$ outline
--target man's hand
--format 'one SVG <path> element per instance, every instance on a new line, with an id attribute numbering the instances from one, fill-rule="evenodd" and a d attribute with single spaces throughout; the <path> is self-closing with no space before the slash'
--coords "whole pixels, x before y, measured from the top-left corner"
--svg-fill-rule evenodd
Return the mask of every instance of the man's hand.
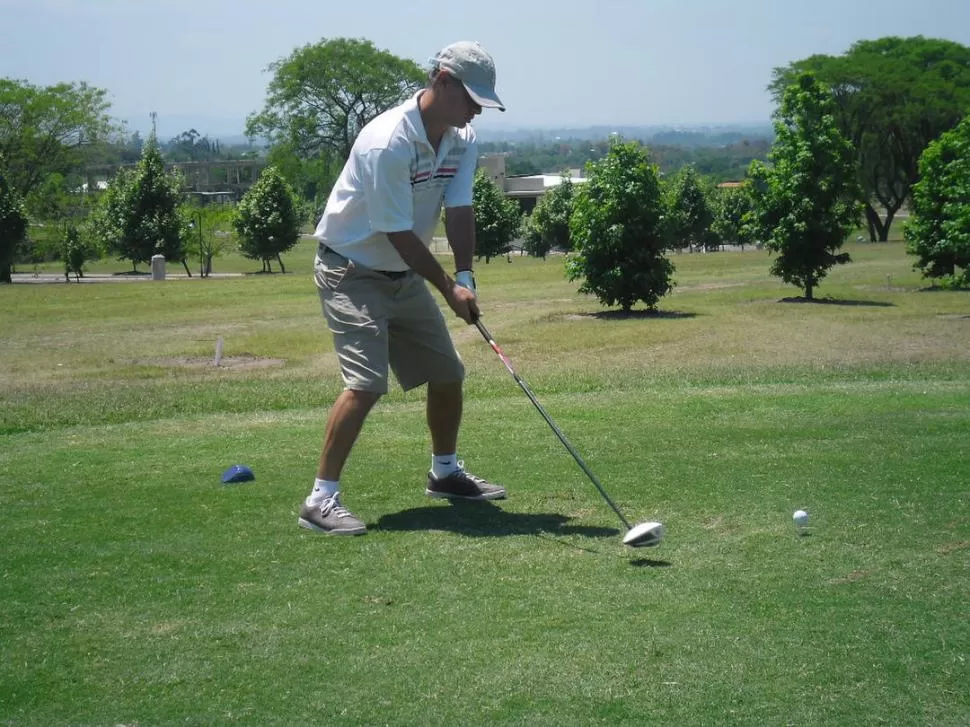
<path id="1" fill-rule="evenodd" d="M 468 324 L 473 324 L 479 316 L 479 311 L 476 298 L 475 293 L 460 284 L 455 282 L 445 299 L 456 315 Z"/>

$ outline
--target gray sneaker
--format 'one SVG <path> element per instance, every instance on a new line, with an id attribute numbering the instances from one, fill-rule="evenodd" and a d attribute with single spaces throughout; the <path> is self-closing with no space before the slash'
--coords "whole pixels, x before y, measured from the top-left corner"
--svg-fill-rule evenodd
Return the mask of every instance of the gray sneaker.
<path id="1" fill-rule="evenodd" d="M 426 495 L 435 498 L 470 500 L 483 500 L 504 499 L 507 493 L 504 487 L 489 482 L 466 471 L 459 461 L 459 469 L 445 477 L 438 479 L 429 471 Z"/>
<path id="2" fill-rule="evenodd" d="M 309 505 L 304 501 L 298 521 L 298 526 L 314 531 L 334 535 L 358 535 L 366 533 L 366 526 L 341 505 L 338 492 L 318 505 L 314 506 Z"/>

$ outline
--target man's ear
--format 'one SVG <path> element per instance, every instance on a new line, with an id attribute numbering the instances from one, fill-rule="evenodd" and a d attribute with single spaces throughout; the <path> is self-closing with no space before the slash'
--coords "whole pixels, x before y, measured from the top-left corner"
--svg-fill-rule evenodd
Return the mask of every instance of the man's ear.
<path id="1" fill-rule="evenodd" d="M 440 69 L 435 75 L 433 79 L 432 85 L 436 87 L 441 87 L 446 85 L 453 79 L 448 71 L 444 69 Z"/>

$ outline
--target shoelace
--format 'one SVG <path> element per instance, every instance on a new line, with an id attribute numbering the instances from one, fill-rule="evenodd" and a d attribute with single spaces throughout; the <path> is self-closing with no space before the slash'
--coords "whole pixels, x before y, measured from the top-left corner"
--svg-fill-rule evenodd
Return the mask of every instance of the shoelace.
<path id="1" fill-rule="evenodd" d="M 458 469 L 452 474 L 462 476 L 470 480 L 477 485 L 485 484 L 487 481 L 480 477 L 468 472 L 464 468 L 464 463 L 462 459 L 457 462 Z"/>
<path id="2" fill-rule="evenodd" d="M 340 503 L 339 493 L 324 501 L 320 506 L 321 515 L 325 517 L 332 513 L 334 515 L 339 518 L 352 517 L 352 514 Z"/>

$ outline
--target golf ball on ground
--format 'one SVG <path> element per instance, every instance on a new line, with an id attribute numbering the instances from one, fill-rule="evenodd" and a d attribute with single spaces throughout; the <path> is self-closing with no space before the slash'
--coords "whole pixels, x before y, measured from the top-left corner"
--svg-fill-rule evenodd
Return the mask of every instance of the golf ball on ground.
<path id="1" fill-rule="evenodd" d="M 809 522 L 809 517 L 808 513 L 804 510 L 796 510 L 793 515 L 793 521 L 796 527 L 806 527 Z"/>

